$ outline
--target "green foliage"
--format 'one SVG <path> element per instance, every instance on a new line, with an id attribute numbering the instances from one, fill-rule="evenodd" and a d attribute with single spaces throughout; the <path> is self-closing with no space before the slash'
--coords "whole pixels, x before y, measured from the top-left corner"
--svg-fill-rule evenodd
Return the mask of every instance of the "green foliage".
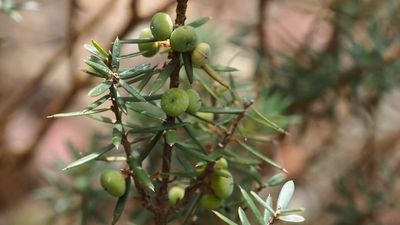
<path id="1" fill-rule="evenodd" d="M 37 10 L 39 5 L 36 1 L 18 2 L 17 2 L 13 0 L 0 0 L 0 12 L 2 12 L 6 14 L 15 21 L 18 22 L 22 20 L 22 16 L 20 15 L 19 11 L 24 10 L 28 10 L 32 11 Z"/>
<path id="2" fill-rule="evenodd" d="M 258 222 L 265 221 L 247 191 L 255 185 L 262 187 L 266 184 L 261 177 L 259 165 L 267 163 L 279 171 L 286 172 L 284 168 L 258 150 L 260 133 L 286 133 L 284 129 L 267 117 L 262 110 L 253 105 L 254 101 L 239 95 L 245 86 L 236 84 L 233 73 L 240 72 L 232 66 L 213 65 L 208 61 L 198 69 L 192 69 L 193 49 L 198 39 L 195 29 L 208 21 L 205 17 L 185 26 L 179 26 L 171 33 L 171 46 L 166 42 L 161 45 L 149 35 L 141 35 L 139 39 L 120 40 L 116 38 L 111 49 L 107 51 L 94 40 L 85 47 L 91 55 L 85 62 L 91 69 L 83 71 L 99 81 L 87 94 L 96 99 L 79 112 L 54 114 L 48 118 L 84 116 L 102 123 L 109 128 L 104 129 L 101 140 L 97 138 L 95 146 L 83 157 L 77 155 L 75 160 L 63 169 L 69 171 L 88 165 L 98 168 L 112 167 L 114 171 L 119 169 L 119 183 L 110 194 L 117 197 L 111 221 L 114 225 L 124 213 L 128 213 L 133 221 L 138 224 L 147 224 L 152 216 L 154 220 L 164 219 L 163 223 L 176 221 L 185 223 L 205 214 L 210 214 L 210 209 L 239 209 L 239 216 L 244 224 L 249 224 L 242 203 L 249 205 Z M 71 195 L 76 194 L 85 199 L 86 208 L 82 212 L 82 224 L 86 224 L 88 218 L 97 215 L 99 208 L 93 205 L 94 198 L 103 199 L 104 191 L 96 190 L 91 182 L 98 174 L 94 171 L 78 175 L 86 182 L 85 192 L 80 192 L 68 185 L 57 191 L 68 191 Z M 127 68 L 121 68 L 121 60 L 131 60 L 143 56 L 148 57 L 156 55 L 160 46 L 170 53 L 159 66 L 143 64 Z M 281 206 L 278 210 L 285 210 L 294 190 L 293 183 L 288 182 L 284 187 L 278 201 Z M 138 44 L 140 52 L 120 55 L 126 44 Z M 70 203 L 62 213 L 67 215 L 79 205 Z M 287 221 L 295 221 L 297 217 L 275 213 Z M 282 182 L 284 178 L 280 177 L 268 182 L 277 185 Z M 167 191 L 170 186 L 186 188 L 177 190 L 172 188 L 169 197 Z M 247 189 L 240 188 L 244 201 L 235 189 L 239 185 Z M 285 104 L 274 111 L 274 116 L 278 116 Z M 186 72 L 187 76 L 179 77 L 179 71 Z M 157 34 L 157 39 L 164 39 L 164 30 L 162 35 Z M 289 124 L 283 117 L 279 124 Z M 105 148 L 98 148 L 98 143 L 106 144 Z M 132 210 L 127 210 L 127 204 L 133 204 Z M 199 163 L 203 165 L 201 169 L 194 167 Z M 186 83 L 186 88 L 179 87 L 181 83 Z M 105 103 L 111 107 L 100 108 Z M 110 184 L 102 182 L 103 188 Z M 155 49 L 149 53 L 149 46 Z M 155 31 L 160 28 L 153 24 Z M 273 103 L 279 105 L 279 99 Z M 138 218 L 137 214 L 146 215 Z"/>

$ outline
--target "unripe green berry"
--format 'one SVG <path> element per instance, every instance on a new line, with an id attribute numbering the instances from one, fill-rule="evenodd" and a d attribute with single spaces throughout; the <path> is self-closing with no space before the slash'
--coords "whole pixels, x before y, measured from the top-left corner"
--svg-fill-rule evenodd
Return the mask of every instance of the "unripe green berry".
<path id="1" fill-rule="evenodd" d="M 100 180 L 102 187 L 111 195 L 115 197 L 121 197 L 125 192 L 126 187 L 125 186 L 125 179 L 123 175 L 119 172 L 118 171 L 108 170 L 109 171 L 104 171 L 101 175 Z"/>
<path id="2" fill-rule="evenodd" d="M 201 43 L 197 44 L 191 55 L 191 58 L 193 66 L 197 67 L 201 67 L 208 63 L 209 58 L 211 50 L 209 45 L 206 43 Z"/>
<path id="3" fill-rule="evenodd" d="M 189 98 L 189 105 L 186 111 L 191 113 L 195 113 L 200 109 L 202 104 L 201 99 L 201 98 L 198 92 L 192 89 L 187 89 L 186 92 Z"/>
<path id="4" fill-rule="evenodd" d="M 170 38 L 170 44 L 173 50 L 180 52 L 187 52 L 191 51 L 196 47 L 197 41 L 197 36 L 196 32 L 194 28 L 190 26 L 180 26 L 173 31 Z"/>
<path id="5" fill-rule="evenodd" d="M 217 170 L 221 170 L 221 169 L 225 170 L 228 169 L 228 163 L 226 159 L 222 157 L 216 161 L 214 168 Z"/>
<path id="6" fill-rule="evenodd" d="M 223 200 L 215 196 L 214 194 L 210 193 L 206 193 L 201 196 L 200 201 L 199 203 L 202 208 L 207 209 L 216 209 L 222 204 Z"/>
<path id="7" fill-rule="evenodd" d="M 161 107 L 165 113 L 169 116 L 174 117 L 176 117 L 180 115 L 185 112 L 188 107 L 189 103 L 189 98 L 185 90 L 178 88 L 171 88 L 164 93 L 161 98 Z"/>
<path id="8" fill-rule="evenodd" d="M 160 41 L 167 40 L 170 36 L 172 32 L 173 28 L 173 23 L 171 18 L 168 14 L 161 12 L 159 12 L 152 16 L 150 27 L 152 33 L 155 39 Z"/>
<path id="9" fill-rule="evenodd" d="M 138 46 L 140 52 L 147 52 L 143 54 L 141 54 L 145 57 L 151 57 L 155 55 L 159 50 L 159 46 L 160 47 L 158 42 L 148 42 L 144 43 L 139 43 Z M 154 38 L 152 33 L 151 32 L 150 28 L 144 28 L 139 35 L 139 38 L 142 39 L 152 39 Z"/>
<path id="10" fill-rule="evenodd" d="M 207 164 L 207 162 L 201 161 L 202 162 L 198 162 L 195 166 L 195 172 L 198 174 L 200 174 L 204 172 L 206 168 Z"/>
<path id="11" fill-rule="evenodd" d="M 173 187 L 169 190 L 168 195 L 169 202 L 171 205 L 175 205 L 177 202 L 183 198 L 185 191 L 182 187 L 176 186 L 174 187 Z"/>
<path id="12" fill-rule="evenodd" d="M 233 180 L 232 174 L 228 171 L 226 170 L 221 170 L 212 174 L 211 175 L 211 187 L 213 191 L 216 196 L 222 199 L 224 199 L 228 197 L 232 194 L 234 185 Z M 223 175 L 220 174 L 223 173 Z"/>

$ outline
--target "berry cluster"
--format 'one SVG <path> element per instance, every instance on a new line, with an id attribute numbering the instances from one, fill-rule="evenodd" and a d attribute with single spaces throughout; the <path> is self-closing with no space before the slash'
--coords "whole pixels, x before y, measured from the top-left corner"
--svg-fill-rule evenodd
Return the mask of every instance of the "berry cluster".
<path id="1" fill-rule="evenodd" d="M 199 204 L 202 208 L 207 209 L 215 209 L 219 207 L 223 203 L 224 199 L 228 198 L 232 194 L 234 186 L 234 182 L 232 174 L 228 170 L 228 161 L 224 158 L 220 158 L 215 164 L 212 172 L 205 182 L 207 184 L 202 189 L 202 195 Z M 175 186 L 170 189 L 168 195 L 170 204 L 175 205 L 179 200 L 183 198 L 185 192 L 184 188 L 179 186 Z M 199 162 L 196 166 L 195 171 L 199 174 L 203 173 L 206 167 L 207 163 L 205 162 Z"/>

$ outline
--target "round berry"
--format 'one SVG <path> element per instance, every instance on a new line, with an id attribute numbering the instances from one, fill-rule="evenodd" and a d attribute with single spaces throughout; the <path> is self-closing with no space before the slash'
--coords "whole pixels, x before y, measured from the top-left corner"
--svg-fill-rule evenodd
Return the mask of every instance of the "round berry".
<path id="1" fill-rule="evenodd" d="M 178 186 L 174 186 L 176 187 L 173 187 L 169 190 L 168 195 L 169 202 L 171 205 L 175 205 L 177 202 L 183 198 L 185 192 L 183 188 Z"/>
<path id="2" fill-rule="evenodd" d="M 191 113 L 195 113 L 200 109 L 202 104 L 201 99 L 201 98 L 198 92 L 192 89 L 187 89 L 186 92 L 189 98 L 189 105 L 186 111 Z"/>
<path id="3" fill-rule="evenodd" d="M 197 67 L 201 67 L 205 65 L 208 61 L 210 54 L 211 50 L 209 45 L 206 43 L 200 43 L 198 44 L 197 44 L 191 55 L 191 58 L 193 66 Z"/>
<path id="4" fill-rule="evenodd" d="M 203 161 L 199 162 L 195 165 L 195 172 L 198 174 L 200 174 L 204 172 L 206 168 L 207 164 L 207 162 Z"/>
<path id="5" fill-rule="evenodd" d="M 216 161 L 214 168 L 217 170 L 221 170 L 221 169 L 225 170 L 228 169 L 228 163 L 226 159 L 222 157 Z"/>
<path id="6" fill-rule="evenodd" d="M 160 41 L 167 40 L 170 36 L 172 32 L 173 28 L 173 23 L 171 18 L 168 14 L 161 12 L 159 12 L 152 16 L 150 27 L 152 33 L 155 39 Z"/>
<path id="7" fill-rule="evenodd" d="M 221 170 L 212 174 L 211 175 L 211 187 L 216 196 L 222 199 L 224 199 L 228 197 L 232 194 L 234 185 L 233 180 L 232 174 L 229 171 L 225 170 Z"/>
<path id="8" fill-rule="evenodd" d="M 166 114 L 171 117 L 175 117 L 180 115 L 185 112 L 188 107 L 189 103 L 189 98 L 185 90 L 178 88 L 171 88 L 162 95 L 161 100 L 161 107 Z"/>
<path id="9" fill-rule="evenodd" d="M 140 52 L 146 52 L 143 54 L 141 54 L 145 57 L 151 57 L 155 55 L 159 50 L 159 46 L 160 47 L 158 42 L 148 42 L 144 43 L 139 43 L 138 46 Z M 152 39 L 154 38 L 152 32 L 151 34 L 150 28 L 144 28 L 139 35 L 139 38 L 142 39 Z"/>
<path id="10" fill-rule="evenodd" d="M 180 26 L 172 32 L 170 39 L 170 44 L 173 50 L 180 52 L 187 52 L 191 51 L 196 47 L 197 41 L 197 36 L 196 32 L 194 28 L 190 26 Z"/>
<path id="11" fill-rule="evenodd" d="M 121 197 L 125 192 L 126 187 L 125 186 L 125 179 L 123 175 L 119 172 L 118 171 L 108 170 L 109 171 L 104 171 L 101 175 L 100 180 L 102 187 L 111 195 L 115 197 Z"/>
<path id="12" fill-rule="evenodd" d="M 210 193 L 206 193 L 202 195 L 199 203 L 202 208 L 207 209 L 216 209 L 222 204 L 223 200 L 215 196 L 214 194 Z"/>

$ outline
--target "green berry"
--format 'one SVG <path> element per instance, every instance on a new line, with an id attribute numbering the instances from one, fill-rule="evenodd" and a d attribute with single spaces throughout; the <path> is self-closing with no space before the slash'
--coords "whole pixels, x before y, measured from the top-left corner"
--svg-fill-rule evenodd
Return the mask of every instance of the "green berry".
<path id="1" fill-rule="evenodd" d="M 186 111 L 191 113 L 195 113 L 200 109 L 202 104 L 201 99 L 201 98 L 198 92 L 192 89 L 187 89 L 186 92 L 189 98 L 189 105 Z"/>
<path id="2" fill-rule="evenodd" d="M 145 57 L 151 57 L 155 55 L 159 50 L 159 46 L 160 47 L 158 42 L 149 42 L 145 43 L 139 43 L 138 46 L 140 52 L 147 52 L 143 54 L 141 54 Z M 139 38 L 142 39 L 152 39 L 154 38 L 152 33 L 151 32 L 150 28 L 144 28 L 139 35 Z"/>
<path id="3" fill-rule="evenodd" d="M 225 170 L 228 169 L 228 163 L 226 159 L 222 157 L 223 158 L 218 159 L 215 164 L 214 168 L 217 170 L 221 170 L 221 169 Z"/>
<path id="4" fill-rule="evenodd" d="M 125 192 L 125 179 L 123 175 L 119 172 L 118 171 L 108 170 L 109 171 L 104 171 L 101 175 L 100 180 L 102 187 L 111 195 L 115 197 L 119 197 L 123 195 Z"/>
<path id="5" fill-rule="evenodd" d="M 168 195 L 169 202 L 171 205 L 175 205 L 177 202 L 183 198 L 185 192 L 183 188 L 178 186 L 174 186 L 176 187 L 173 187 L 169 190 Z"/>
<path id="6" fill-rule="evenodd" d="M 215 196 L 214 194 L 210 193 L 206 193 L 202 195 L 199 203 L 202 208 L 207 209 L 216 209 L 222 204 L 223 200 Z"/>
<path id="7" fill-rule="evenodd" d="M 166 114 L 171 117 L 176 117 L 180 115 L 185 112 L 188 107 L 189 103 L 189 98 L 185 90 L 178 88 L 171 88 L 162 95 L 161 100 L 161 107 Z"/>
<path id="8" fill-rule="evenodd" d="M 196 47 L 197 41 L 197 36 L 196 32 L 194 28 L 190 26 L 181 26 L 174 30 L 171 35 L 170 40 L 170 44 L 173 50 L 180 52 L 187 52 L 191 51 Z"/>
<path id="9" fill-rule="evenodd" d="M 161 12 L 159 12 L 152 16 L 150 27 L 152 33 L 155 39 L 160 41 L 167 40 L 170 36 L 172 32 L 173 28 L 173 23 L 171 18 L 168 14 Z"/>
<path id="10" fill-rule="evenodd" d="M 229 171 L 225 170 L 221 170 L 212 174 L 211 175 L 211 187 L 217 197 L 224 199 L 228 197 L 232 194 L 234 185 L 233 180 L 232 174 Z"/>
<path id="11" fill-rule="evenodd" d="M 201 67 L 205 65 L 208 61 L 210 54 L 211 50 L 209 45 L 206 43 L 200 43 L 198 44 L 197 44 L 191 55 L 191 58 L 193 66 L 197 67 Z"/>
<path id="12" fill-rule="evenodd" d="M 207 164 L 206 162 L 202 161 L 200 162 L 198 162 L 195 166 L 195 171 L 198 175 L 199 174 L 203 173 L 206 168 Z"/>

